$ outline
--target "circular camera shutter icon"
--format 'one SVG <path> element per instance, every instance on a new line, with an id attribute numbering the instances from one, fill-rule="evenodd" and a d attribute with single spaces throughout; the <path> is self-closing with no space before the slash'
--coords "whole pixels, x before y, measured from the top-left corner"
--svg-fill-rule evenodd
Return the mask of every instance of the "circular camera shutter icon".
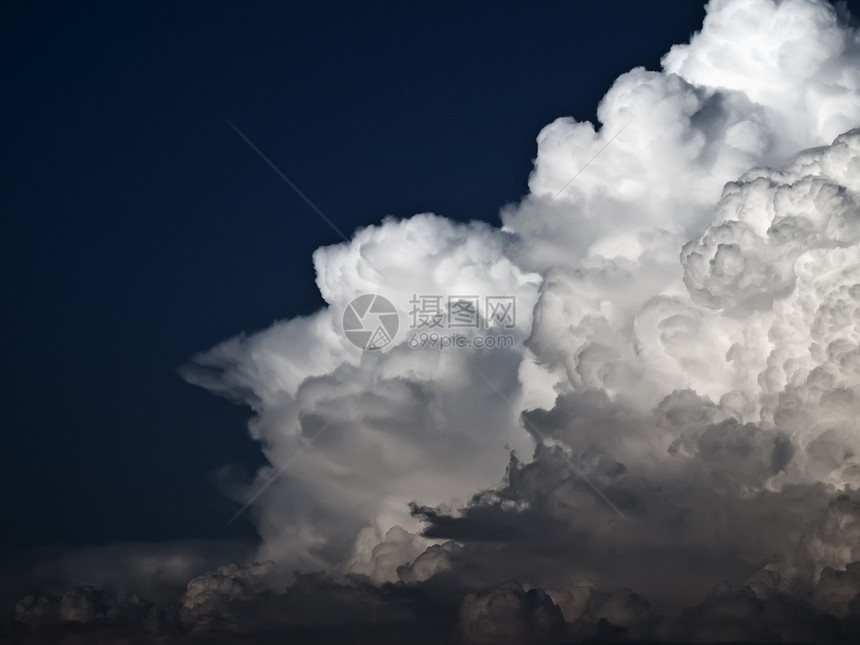
<path id="1" fill-rule="evenodd" d="M 343 318 L 343 329 L 347 339 L 362 350 L 375 350 L 383 348 L 392 342 L 399 328 L 399 315 L 393 304 L 383 296 L 376 294 L 364 294 L 353 299 L 344 311 Z"/>

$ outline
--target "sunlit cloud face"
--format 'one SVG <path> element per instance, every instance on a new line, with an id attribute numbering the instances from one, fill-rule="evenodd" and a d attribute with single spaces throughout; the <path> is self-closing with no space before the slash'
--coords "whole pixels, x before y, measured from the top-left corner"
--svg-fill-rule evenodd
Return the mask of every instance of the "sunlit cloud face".
<path id="1" fill-rule="evenodd" d="M 323 248 L 315 254 L 319 288 L 330 306 L 309 318 L 284 322 L 248 339 L 229 341 L 196 361 L 208 370 L 189 368 L 188 377 L 239 397 L 250 391 L 258 414 L 251 432 L 266 445 L 267 457 L 276 469 L 302 451 L 252 508 L 264 539 L 263 556 L 291 560 L 306 566 L 336 565 L 350 558 L 360 563 L 393 526 L 420 528 L 410 514 L 409 503 L 452 504 L 465 502 L 474 491 L 501 483 L 509 451 L 530 455 L 534 446 L 517 422 L 519 389 L 517 374 L 538 295 L 539 275 L 520 270 L 502 252 L 506 237 L 484 224 L 460 225 L 430 214 L 401 221 L 390 220 L 359 232 L 354 244 Z M 400 313 L 393 336 L 384 327 L 391 309 Z M 361 326 L 366 326 L 369 349 L 355 346 Z M 362 259 L 359 249 L 388 277 L 386 281 Z M 258 487 L 270 480 L 273 469 L 260 473 Z M 370 343 L 378 332 L 385 334 L 382 342 Z M 386 311 L 372 312 L 374 303 Z"/>
<path id="2" fill-rule="evenodd" d="M 562 118 L 542 129 L 528 195 L 501 213 L 502 229 L 425 214 L 364 227 L 348 242 L 318 249 L 313 260 L 325 307 L 311 316 L 283 321 L 253 335 L 227 340 L 182 368 L 186 380 L 249 405 L 255 414 L 249 428 L 269 463 L 236 501 L 246 506 L 262 540 L 257 558 L 273 564 L 224 567 L 190 582 L 180 618 L 188 624 L 216 615 L 235 620 L 266 591 L 284 592 L 293 572 L 327 571 L 329 582 L 300 576 L 278 601 L 284 612 L 297 612 L 296 589 L 340 606 L 345 616 L 391 582 L 399 592 L 426 588 L 446 627 L 469 642 L 536 642 L 609 635 L 616 628 L 638 638 L 751 639 L 820 634 L 856 609 L 860 480 L 860 129 L 860 54 L 858 35 L 828 4 L 810 1 L 712 1 L 702 31 L 665 54 L 660 72 L 637 68 L 619 77 L 598 106 L 598 125 Z"/>
<path id="3" fill-rule="evenodd" d="M 664 56 L 662 72 L 633 69 L 614 83 L 597 110 L 601 126 L 561 118 L 541 131 L 529 196 L 502 211 L 503 231 L 426 214 L 362 229 L 350 243 L 323 248 L 314 255 L 318 286 L 329 307 L 308 318 L 280 323 L 249 338 L 230 341 L 199 357 L 185 372 L 190 381 L 247 401 L 258 414 L 250 426 L 272 466 L 260 472 L 254 488 L 269 486 L 249 507 L 264 543 L 259 556 L 301 567 L 321 567 L 411 584 L 468 569 L 480 584 L 494 585 L 508 578 L 546 589 L 567 609 L 566 622 L 606 620 L 647 632 L 656 626 L 654 614 L 624 596 L 602 615 L 594 588 L 632 587 L 665 611 L 677 611 L 725 577 L 741 582 L 760 568 L 772 572 L 772 592 L 788 593 L 792 584 L 816 585 L 824 567 L 843 568 L 855 559 L 850 537 L 828 515 L 854 513 L 852 505 L 835 511 L 836 496 L 856 483 L 860 284 L 858 202 L 860 91 L 857 37 L 826 4 L 760 2 L 713 2 L 701 32 Z M 517 303 L 512 345 L 492 350 L 475 348 L 489 314 L 473 328 L 449 328 L 467 300 L 477 313 L 494 297 Z M 476 596 L 461 610 L 459 628 L 476 643 L 499 627 Z M 384 300 L 392 325 L 386 329 L 369 305 Z M 501 595 L 514 609 L 527 598 L 513 586 Z M 468 341 L 464 347 L 443 338 L 455 331 Z M 743 620 L 738 633 L 756 634 Z M 587 599 L 571 604 L 575 588 Z"/>

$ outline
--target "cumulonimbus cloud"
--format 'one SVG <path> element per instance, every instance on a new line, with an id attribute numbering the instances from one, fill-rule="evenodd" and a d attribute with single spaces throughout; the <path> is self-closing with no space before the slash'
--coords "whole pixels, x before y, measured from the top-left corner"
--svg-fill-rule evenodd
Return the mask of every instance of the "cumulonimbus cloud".
<path id="1" fill-rule="evenodd" d="M 182 370 L 186 380 L 250 405 L 255 414 L 249 428 L 269 462 L 238 502 L 243 503 L 290 463 L 249 508 L 262 540 L 259 556 L 288 570 L 325 570 L 336 574 L 452 592 L 458 609 L 438 609 L 466 640 L 592 637 L 627 628 L 629 634 L 700 639 L 785 637 L 790 614 L 799 633 L 813 634 L 857 609 L 860 587 L 857 576 L 860 463 L 860 132 L 860 36 L 844 15 L 826 3 L 809 0 L 712 0 L 702 30 L 665 54 L 660 72 L 637 68 L 619 77 L 598 106 L 599 126 L 563 117 L 541 130 L 528 196 L 501 211 L 502 228 L 425 214 L 363 228 L 347 243 L 319 249 L 314 256 L 318 287 L 328 306 L 313 315 L 277 323 L 265 331 L 229 340 L 197 357 Z M 414 347 L 405 313 L 416 294 L 515 298 L 518 313 L 511 346 L 500 349 Z M 362 352 L 342 334 L 341 316 L 353 297 L 380 293 L 402 311 L 400 335 L 379 351 Z M 235 594 L 244 601 L 271 585 L 272 573 L 251 568 L 218 572 L 190 584 L 183 616 L 190 621 Z M 659 614 L 678 612 L 698 599 L 672 627 Z M 356 594 L 354 578 L 342 578 L 338 594 Z M 737 586 L 707 591 L 726 577 Z"/>

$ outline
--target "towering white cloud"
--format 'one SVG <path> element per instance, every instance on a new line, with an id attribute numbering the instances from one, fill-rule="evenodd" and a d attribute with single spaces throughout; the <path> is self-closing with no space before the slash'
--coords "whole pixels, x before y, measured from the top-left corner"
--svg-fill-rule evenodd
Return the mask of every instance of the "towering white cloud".
<path id="1" fill-rule="evenodd" d="M 521 270 L 501 253 L 506 238 L 485 224 L 460 225 L 434 215 L 419 215 L 404 221 L 389 220 L 358 232 L 352 244 L 319 249 L 314 256 L 320 289 L 329 306 L 311 317 L 278 324 L 252 337 L 231 340 L 202 356 L 185 372 L 189 379 L 231 396 L 246 399 L 258 413 L 250 428 L 273 467 L 262 471 L 253 486 L 263 486 L 284 463 L 290 466 L 253 507 L 264 544 L 262 555 L 305 567 L 341 565 L 359 571 L 376 571 L 381 579 L 393 577 L 396 567 L 416 557 L 409 546 L 402 560 L 381 569 L 370 562 L 375 548 L 395 525 L 418 529 L 408 510 L 410 501 L 437 504 L 465 501 L 474 491 L 501 482 L 510 449 L 529 455 L 532 444 L 518 424 L 516 402 L 520 388 L 516 374 L 538 293 L 539 277 Z M 490 330 L 495 335 L 513 335 L 512 346 L 479 352 L 424 343 L 423 334 L 450 334 L 444 329 L 409 330 L 412 298 L 446 296 L 478 296 L 480 305 L 490 296 L 515 297 L 517 328 Z M 342 334 L 340 318 L 353 297 L 378 292 L 401 310 L 401 330 L 392 344 L 377 352 L 362 352 Z M 459 333 L 475 335 L 479 330 L 458 327 Z"/>
<path id="2" fill-rule="evenodd" d="M 669 549 L 673 509 L 695 514 L 688 532 L 680 531 L 691 550 L 704 545 L 691 534 L 712 530 L 688 501 L 719 504 L 750 523 L 757 500 L 799 485 L 835 490 L 856 484 L 860 446 L 858 426 L 860 266 L 860 133 L 848 130 L 860 124 L 860 40 L 829 5 L 809 0 L 714 0 L 701 31 L 663 57 L 661 72 L 637 68 L 618 78 L 598 107 L 600 127 L 563 117 L 542 130 L 528 197 L 502 212 L 502 231 L 481 223 L 457 224 L 429 213 L 365 228 L 347 243 L 319 249 L 314 256 L 318 286 L 328 306 L 313 316 L 283 322 L 249 337 L 235 338 L 196 358 L 184 373 L 193 382 L 248 403 L 256 413 L 250 428 L 272 466 L 261 471 L 248 493 L 265 484 L 284 463 L 290 466 L 250 507 L 263 540 L 262 555 L 298 567 L 335 567 L 390 581 L 428 545 L 408 504 L 454 510 L 476 493 L 500 485 L 511 449 L 526 463 L 538 445 L 534 469 L 558 452 L 589 488 L 551 492 L 562 506 L 596 505 L 595 513 L 614 513 L 611 497 L 595 490 L 616 488 L 618 512 L 635 496 L 641 505 L 642 544 Z M 415 349 L 403 332 L 384 350 L 362 353 L 343 336 L 339 318 L 354 296 L 381 293 L 405 313 L 414 294 L 514 296 L 518 305 L 514 347 L 505 350 Z M 561 483 L 551 476 L 529 493 L 505 486 L 526 507 Z M 791 538 L 755 547 L 739 559 L 764 557 L 765 547 L 777 547 L 789 567 Z M 811 517 L 784 517 L 787 535 L 798 537 Z M 813 556 L 814 568 L 846 565 L 831 556 Z M 659 487 L 662 495 L 626 490 L 633 485 Z M 724 532 L 743 551 L 741 530 Z M 581 517 L 581 530 L 598 530 Z"/>
<path id="3" fill-rule="evenodd" d="M 256 415 L 249 427 L 269 462 L 240 500 L 244 503 L 286 464 L 279 477 L 249 506 L 263 542 L 259 556 L 302 571 L 322 568 L 415 585 L 441 580 L 459 590 L 457 619 L 463 638 L 482 643 L 503 632 L 518 640 L 561 635 L 558 606 L 541 593 L 521 587 L 545 586 L 577 626 L 569 635 L 594 636 L 625 626 L 640 635 L 669 635 L 654 608 L 624 586 L 643 593 L 661 610 L 678 610 L 725 575 L 740 584 L 758 569 L 745 591 L 722 588 L 682 616 L 677 633 L 692 638 L 783 634 L 770 612 L 790 612 L 804 588 L 818 600 L 810 612 L 847 613 L 856 575 L 839 571 L 856 560 L 854 492 L 860 473 L 860 134 L 860 60 L 860 38 L 832 6 L 811 0 L 713 0 L 701 31 L 665 54 L 660 72 L 637 68 L 619 77 L 598 106 L 599 125 L 562 118 L 542 129 L 528 196 L 501 212 L 502 229 L 425 214 L 363 228 L 347 243 L 319 249 L 314 256 L 318 287 L 328 306 L 311 316 L 282 322 L 250 336 L 232 339 L 195 358 L 182 372 L 189 381 L 251 405 Z M 517 310 L 515 327 L 458 331 L 470 339 L 511 334 L 513 345 L 499 349 L 416 347 L 408 313 L 414 296 L 514 297 Z M 367 293 L 383 295 L 401 311 L 399 335 L 385 348 L 363 353 L 342 334 L 341 316 L 354 297 Z M 221 602 L 235 584 L 258 593 L 249 574 L 227 570 L 194 581 L 186 597 L 186 613 Z M 720 612 L 734 612 L 737 622 L 717 629 Z M 492 590 L 467 596 L 461 591 L 483 585 Z"/>

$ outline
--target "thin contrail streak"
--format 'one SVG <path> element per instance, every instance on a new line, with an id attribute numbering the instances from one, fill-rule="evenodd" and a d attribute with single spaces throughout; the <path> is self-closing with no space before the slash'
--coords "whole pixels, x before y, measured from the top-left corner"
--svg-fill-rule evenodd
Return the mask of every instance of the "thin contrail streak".
<path id="1" fill-rule="evenodd" d="M 233 123 L 227 118 L 227 122 L 240 138 L 286 183 L 330 226 L 350 247 L 358 253 L 360 257 L 368 263 L 381 277 L 387 281 L 387 276 L 366 257 L 362 253 L 333 221 L 328 217 L 285 175 L 253 142 Z"/>

